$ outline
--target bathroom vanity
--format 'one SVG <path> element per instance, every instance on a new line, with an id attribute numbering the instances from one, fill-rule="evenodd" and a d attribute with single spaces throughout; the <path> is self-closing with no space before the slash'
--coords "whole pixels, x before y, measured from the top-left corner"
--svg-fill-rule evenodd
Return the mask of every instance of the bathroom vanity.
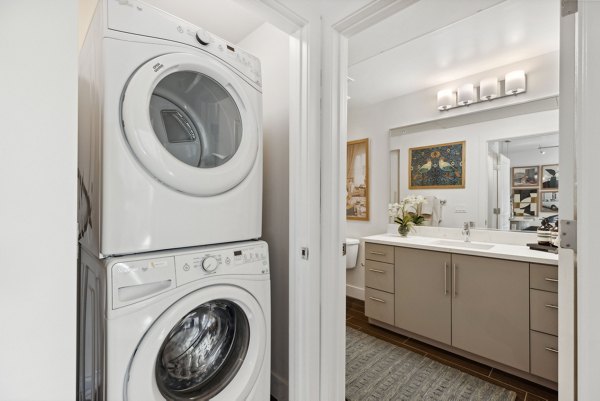
<path id="1" fill-rule="evenodd" d="M 371 323 L 395 331 L 554 388 L 558 378 L 558 255 L 529 250 L 526 246 L 498 244 L 472 243 L 428 237 L 414 237 L 402 238 L 396 235 L 386 234 L 363 238 L 365 245 L 365 312 Z"/>

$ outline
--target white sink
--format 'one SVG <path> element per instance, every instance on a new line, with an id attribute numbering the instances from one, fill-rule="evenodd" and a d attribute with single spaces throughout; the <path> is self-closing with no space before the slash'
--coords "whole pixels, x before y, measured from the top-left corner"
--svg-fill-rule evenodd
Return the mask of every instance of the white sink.
<path id="1" fill-rule="evenodd" d="M 494 247 L 494 244 L 490 244 L 474 243 L 461 241 L 449 240 L 438 240 L 432 243 L 433 245 L 437 245 L 455 247 L 484 250 L 488 250 Z"/>

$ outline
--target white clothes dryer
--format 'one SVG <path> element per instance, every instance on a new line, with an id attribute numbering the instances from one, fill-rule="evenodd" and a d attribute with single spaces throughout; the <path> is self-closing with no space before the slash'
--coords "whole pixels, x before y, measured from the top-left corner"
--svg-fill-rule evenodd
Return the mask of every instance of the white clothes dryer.
<path id="1" fill-rule="evenodd" d="M 254 239 L 261 237 L 262 201 L 262 104 L 260 63 L 257 58 L 198 27 L 142 2 L 133 0 L 101 0 L 98 5 L 80 54 L 79 93 L 79 210 L 80 240 L 83 246 L 100 257 Z"/>
<path id="2" fill-rule="evenodd" d="M 232 401 L 237 400 L 268 401 L 270 396 L 270 281 L 267 243 L 250 241 L 215 247 L 198 247 L 172 252 L 165 251 L 122 257 L 100 259 L 82 249 L 80 264 L 80 280 L 78 394 L 79 400 L 176 401 Z"/>

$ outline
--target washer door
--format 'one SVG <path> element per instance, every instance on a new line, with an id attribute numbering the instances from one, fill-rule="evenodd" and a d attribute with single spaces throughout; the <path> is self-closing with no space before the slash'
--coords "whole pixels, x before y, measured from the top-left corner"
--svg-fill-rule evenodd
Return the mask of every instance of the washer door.
<path id="1" fill-rule="evenodd" d="M 226 67 L 209 57 L 183 53 L 173 53 L 157 57 L 142 65 L 134 74 L 125 89 L 122 105 L 122 117 L 125 136 L 135 156 L 149 173 L 162 183 L 176 190 L 195 196 L 213 196 L 227 191 L 239 184 L 250 172 L 255 162 L 258 150 L 258 127 L 250 101 L 243 88 L 244 81 Z"/>
<path id="2" fill-rule="evenodd" d="M 134 355 L 129 368 L 129 381 L 126 386 L 126 399 L 132 401 L 152 401 L 156 400 L 191 401 L 245 399 L 252 389 L 262 366 L 267 339 L 266 324 L 262 310 L 252 295 L 238 287 L 228 286 L 213 286 L 196 291 L 179 300 L 155 321 L 141 341 Z"/>

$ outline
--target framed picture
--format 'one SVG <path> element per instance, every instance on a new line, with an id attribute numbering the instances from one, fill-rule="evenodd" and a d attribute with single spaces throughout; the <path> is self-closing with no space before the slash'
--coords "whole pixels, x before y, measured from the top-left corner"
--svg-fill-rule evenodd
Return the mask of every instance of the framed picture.
<path id="1" fill-rule="evenodd" d="M 513 189 L 513 211 L 515 216 L 538 216 L 538 188 L 531 189 Z"/>
<path id="2" fill-rule="evenodd" d="M 550 213 L 558 213 L 559 209 L 559 191 L 545 191 L 541 193 L 541 212 Z"/>
<path id="3" fill-rule="evenodd" d="M 368 147 L 369 143 L 369 139 L 362 139 L 347 142 L 347 155 L 346 188 L 347 192 L 346 197 L 346 215 L 348 220 L 358 220 L 369 221 L 369 151 Z"/>
<path id="4" fill-rule="evenodd" d="M 465 157 L 466 141 L 457 142 L 435 145 L 413 148 L 409 148 L 409 189 L 436 189 L 465 188 L 465 170 L 466 162 Z"/>
<path id="5" fill-rule="evenodd" d="M 539 166 L 528 166 L 526 167 L 513 167 L 512 172 L 513 187 L 526 187 L 539 186 Z"/>
<path id="6" fill-rule="evenodd" d="M 549 165 L 542 166 L 542 189 L 547 189 L 558 190 L 559 186 L 559 164 Z"/>

